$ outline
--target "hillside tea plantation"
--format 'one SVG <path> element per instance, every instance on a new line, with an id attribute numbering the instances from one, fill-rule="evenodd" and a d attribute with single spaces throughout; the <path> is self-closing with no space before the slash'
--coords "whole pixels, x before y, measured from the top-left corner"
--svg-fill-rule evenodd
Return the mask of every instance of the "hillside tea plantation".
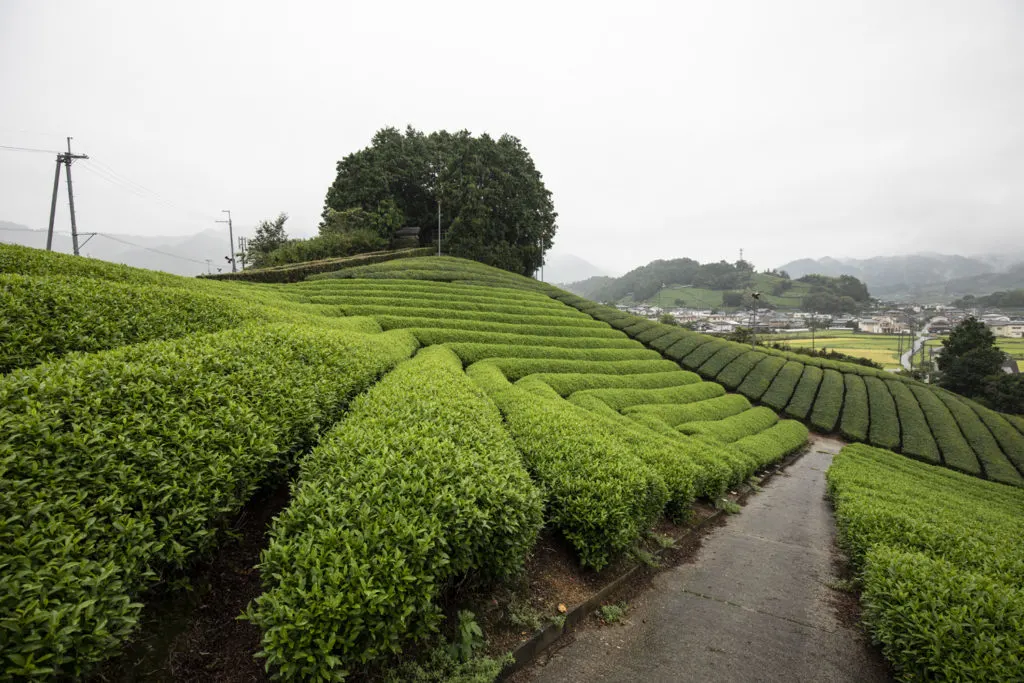
<path id="1" fill-rule="evenodd" d="M 863 576 L 867 620 L 887 655 L 909 678 L 991 671 L 1021 673 L 1008 652 L 1020 646 L 1020 564 L 1024 423 L 947 392 L 868 368 L 736 344 L 630 316 L 527 278 L 461 259 L 405 253 L 291 269 L 279 277 L 259 270 L 225 279 L 190 279 L 0 244 L 0 431 L 0 679 L 30 681 L 88 676 L 138 636 L 140 617 L 155 592 L 186 576 L 224 541 L 234 520 L 261 487 L 291 480 L 289 503 L 273 522 L 259 564 L 263 590 L 243 615 L 263 633 L 259 653 L 270 674 L 291 680 L 339 680 L 388 670 L 438 639 L 453 585 L 495 585 L 522 572 L 543 528 L 558 535 L 584 570 L 598 573 L 629 552 L 662 520 L 685 522 L 698 499 L 713 503 L 760 470 L 805 447 L 809 427 L 898 452 L 855 446 L 838 458 L 830 478 L 843 541 Z M 932 621 L 899 621 L 951 599 L 984 626 L 939 649 L 927 640 Z M 991 595 L 1009 611 L 967 603 Z M 938 574 L 946 583 L 926 585 L 923 576 Z"/>

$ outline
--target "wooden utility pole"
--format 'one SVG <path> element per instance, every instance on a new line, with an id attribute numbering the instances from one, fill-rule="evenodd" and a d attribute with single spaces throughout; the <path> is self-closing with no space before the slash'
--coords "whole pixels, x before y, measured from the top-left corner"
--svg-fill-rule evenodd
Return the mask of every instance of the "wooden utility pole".
<path id="1" fill-rule="evenodd" d="M 71 165 L 73 160 L 90 158 L 86 155 L 76 155 L 71 152 L 71 137 L 67 137 L 67 143 L 68 149 L 67 153 L 57 153 L 56 166 L 47 238 L 47 250 L 52 252 L 52 244 L 56 205 L 60 174 L 60 166 L 64 163 L 68 190 L 73 251 L 74 255 L 79 255 L 79 249 L 78 238 L 71 172 Z"/>

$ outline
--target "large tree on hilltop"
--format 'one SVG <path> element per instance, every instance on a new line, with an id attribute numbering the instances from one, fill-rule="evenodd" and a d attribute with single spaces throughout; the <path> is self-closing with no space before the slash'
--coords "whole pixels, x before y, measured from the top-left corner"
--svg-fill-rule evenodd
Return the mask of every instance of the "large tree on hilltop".
<path id="1" fill-rule="evenodd" d="M 441 131 L 427 135 L 410 127 L 404 133 L 392 127 L 376 132 L 369 147 L 344 157 L 337 165 L 337 175 L 326 196 L 321 231 L 337 213 L 357 209 L 373 213 L 390 200 L 402 214 L 404 225 L 421 227 L 421 242 L 429 244 L 436 234 L 439 204 L 445 253 L 470 258 L 511 271 L 529 275 L 539 268 L 554 236 L 556 215 L 550 195 L 525 146 L 517 139 L 505 134 L 496 140 L 485 134 L 475 138 L 467 131 L 452 133 Z"/>

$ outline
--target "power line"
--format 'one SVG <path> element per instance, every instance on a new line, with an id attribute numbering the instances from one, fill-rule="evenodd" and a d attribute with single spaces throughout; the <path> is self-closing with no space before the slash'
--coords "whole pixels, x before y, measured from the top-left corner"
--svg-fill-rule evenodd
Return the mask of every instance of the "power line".
<path id="1" fill-rule="evenodd" d="M 206 261 L 201 261 L 171 253 L 162 251 L 157 249 L 136 244 L 105 233 L 95 233 L 99 236 L 131 246 L 149 251 L 166 256 L 183 260 L 202 265 L 207 265 Z"/>
<path id="2" fill-rule="evenodd" d="M 4 145 L 0 145 L 0 149 L 3 149 L 12 151 L 35 152 L 54 154 L 61 154 L 62 152 L 56 150 L 52 150 L 35 148 L 23 147 Z"/>
<path id="3" fill-rule="evenodd" d="M 187 261 L 201 265 L 206 265 L 209 260 L 201 261 L 187 257 L 138 244 L 120 238 L 110 234 L 97 232 L 92 234 L 112 240 L 126 245 L 156 253 L 162 255 Z M 0 226 L 0 231 L 40 233 L 44 231 L 29 228 L 7 227 Z M 65 231 L 55 231 L 55 234 L 70 236 L 72 233 Z"/>
<path id="4" fill-rule="evenodd" d="M 205 220 L 216 219 L 213 215 L 184 206 L 137 182 L 130 179 L 119 173 L 108 165 L 92 157 L 89 164 L 95 168 L 92 170 L 99 170 L 104 172 L 114 180 L 134 189 L 139 192 L 145 193 L 155 199 L 180 210 Z"/>

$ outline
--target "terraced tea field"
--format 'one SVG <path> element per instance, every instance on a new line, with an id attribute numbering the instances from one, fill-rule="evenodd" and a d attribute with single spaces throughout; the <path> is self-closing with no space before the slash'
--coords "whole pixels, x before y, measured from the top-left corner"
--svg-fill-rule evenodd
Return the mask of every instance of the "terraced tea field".
<path id="1" fill-rule="evenodd" d="M 224 542 L 228 525 L 259 488 L 293 475 L 290 501 L 273 523 L 260 563 L 263 591 L 244 614 L 262 633 L 261 655 L 272 673 L 288 679 L 340 679 L 386 668 L 417 645 L 436 639 L 450 587 L 465 580 L 498 583 L 521 572 L 542 528 L 556 531 L 581 566 L 597 572 L 632 550 L 659 520 L 685 521 L 696 500 L 714 501 L 760 469 L 803 447 L 811 427 L 897 450 L 911 457 L 1012 485 L 1024 485 L 1024 421 L 989 411 L 959 397 L 863 367 L 746 347 L 642 320 L 522 277 L 461 259 L 426 257 L 387 260 L 318 274 L 288 284 L 186 279 L 6 245 L 0 247 L 0 280 L 6 321 L 0 341 L 4 375 L 0 382 L 0 470 L 5 494 L 0 501 L 0 586 L 2 677 L 14 680 L 84 676 L 121 651 L 137 629 L 142 609 L 156 587 L 165 588 Z"/>

